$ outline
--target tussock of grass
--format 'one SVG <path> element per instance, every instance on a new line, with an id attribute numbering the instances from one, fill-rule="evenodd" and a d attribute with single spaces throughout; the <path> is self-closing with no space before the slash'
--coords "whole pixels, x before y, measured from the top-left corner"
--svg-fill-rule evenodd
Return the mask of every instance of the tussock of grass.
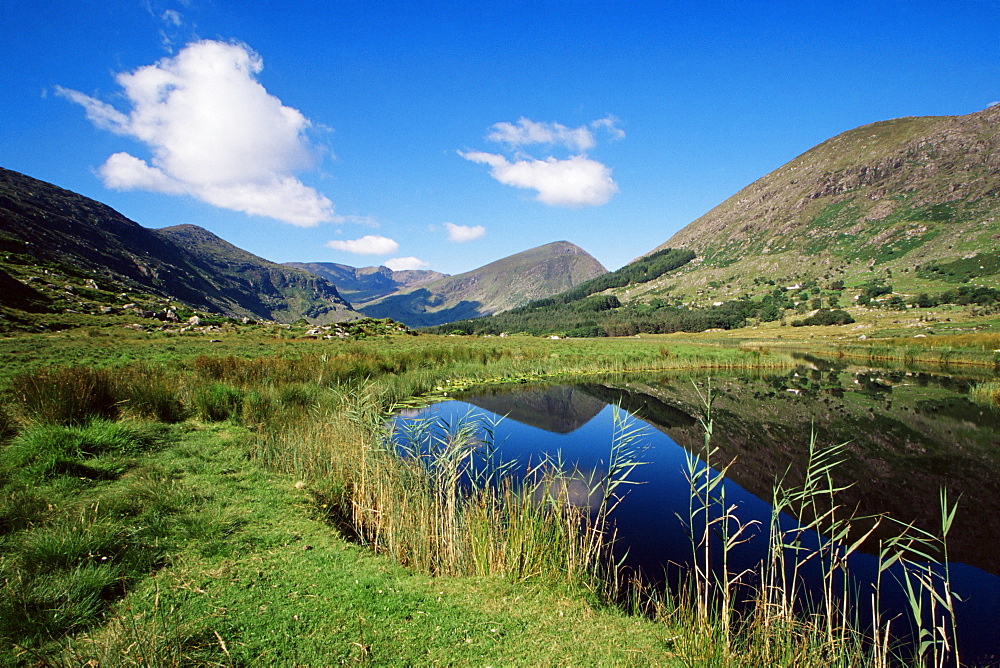
<path id="1" fill-rule="evenodd" d="M 111 371 L 104 369 L 92 369 L 84 367 L 68 367 L 23 374 L 13 379 L 12 386 L 27 417 L 42 423 L 69 425 L 82 425 L 95 418 L 116 419 L 120 411 L 113 390 L 114 376 Z"/>
<path id="2" fill-rule="evenodd" d="M 44 424 L 32 427 L 13 439 L 10 445 L 0 452 L 0 466 L 13 478 L 27 482 L 44 480 L 58 474 L 75 474 L 82 477 L 95 478 L 114 477 L 117 466 L 104 467 L 89 465 L 100 455 L 136 455 L 153 447 L 160 441 L 154 431 L 127 424 L 112 422 L 102 419 L 95 419 L 85 426 L 72 427 Z"/>
<path id="3" fill-rule="evenodd" d="M 90 505 L 75 504 L 67 497 L 65 508 L 35 514 L 29 521 L 13 527 L 0 541 L 7 555 L 0 563 L 0 575 L 4 584 L 0 605 L 0 636 L 23 647 L 42 647 L 65 635 L 82 631 L 102 622 L 111 604 L 125 594 L 130 584 L 165 564 L 166 554 L 161 540 L 164 533 L 152 516 L 156 511 L 133 505 L 125 516 L 101 507 L 99 500 Z M 7 663 L 9 646 L 0 651 L 0 661 Z"/>

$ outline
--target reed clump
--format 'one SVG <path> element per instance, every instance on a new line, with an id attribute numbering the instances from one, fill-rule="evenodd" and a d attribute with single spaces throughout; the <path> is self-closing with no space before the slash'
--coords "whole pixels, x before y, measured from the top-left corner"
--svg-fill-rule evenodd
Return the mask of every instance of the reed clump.
<path id="1" fill-rule="evenodd" d="M 989 406 L 993 408 L 1000 408 L 1000 382 L 996 381 L 989 381 L 974 385 L 970 390 L 970 398 L 978 403 Z"/>
<path id="2" fill-rule="evenodd" d="M 593 590 L 605 589 L 611 535 L 608 515 L 635 465 L 637 431 L 621 428 L 610 447 L 607 472 L 598 477 L 585 477 L 554 459 L 546 459 L 515 471 L 514 463 L 501 461 L 492 436 L 492 425 L 466 419 L 453 424 L 419 421 L 402 432 L 388 431 L 392 394 L 375 383 L 365 383 L 335 394 L 324 408 L 312 407 L 289 430 L 267 435 L 257 440 L 252 453 L 266 463 L 314 482 L 319 503 L 333 523 L 347 530 L 356 539 L 414 569 L 437 575 L 503 576 L 518 579 L 533 578 L 577 584 Z"/>
<path id="3" fill-rule="evenodd" d="M 834 482 L 833 472 L 843 460 L 847 443 L 820 449 L 814 434 L 809 445 L 809 459 L 803 482 L 796 485 L 780 479 L 775 483 L 769 527 L 758 527 L 740 521 L 736 507 L 727 503 L 724 481 L 728 464 L 715 469 L 711 393 L 707 394 L 700 419 L 705 438 L 701 451 L 688 456 L 687 472 L 690 488 L 690 504 L 686 523 L 691 543 L 692 562 L 681 580 L 675 601 L 655 600 L 651 607 L 659 616 L 692 630 L 677 640 L 681 655 L 703 657 L 718 665 L 873 666 L 918 665 L 962 665 L 955 630 L 955 601 L 948 570 L 947 537 L 957 509 L 941 491 L 941 530 L 937 533 L 898 523 L 886 516 L 860 516 L 843 507 L 837 496 L 847 488 Z M 851 583 L 850 560 L 883 523 L 896 527 L 890 538 L 880 542 L 878 577 L 869 596 L 862 596 Z M 733 549 L 751 540 L 757 532 L 766 537 L 768 549 L 756 568 L 734 571 L 729 564 Z M 908 608 L 908 625 L 886 607 L 882 596 L 891 579 L 903 582 Z"/>
<path id="4" fill-rule="evenodd" d="M 182 384 L 180 376 L 161 367 L 141 364 L 116 368 L 61 367 L 20 374 L 12 380 L 9 393 L 13 395 L 15 409 L 22 420 L 38 423 L 82 426 L 95 418 L 110 420 L 125 418 L 173 423 L 183 421 L 188 414 L 182 398 Z"/>
<path id="5" fill-rule="evenodd" d="M 108 369 L 81 367 L 66 367 L 62 368 L 45 369 L 15 377 L 10 385 L 26 418 L 39 422 L 64 425 L 81 425 L 96 417 L 113 420 L 120 415 L 120 405 L 115 393 L 115 373 Z"/>

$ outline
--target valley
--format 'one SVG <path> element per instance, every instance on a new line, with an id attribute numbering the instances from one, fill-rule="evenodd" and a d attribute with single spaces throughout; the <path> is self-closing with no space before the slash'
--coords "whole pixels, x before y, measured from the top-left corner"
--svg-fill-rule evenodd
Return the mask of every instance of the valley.
<path id="1" fill-rule="evenodd" d="M 886 121 L 840 134 L 757 181 L 629 264 L 611 271 L 569 241 L 552 242 L 457 275 L 316 262 L 278 264 L 252 254 L 193 224 L 150 230 L 95 201 L 9 170 L 0 171 L 0 375 L 4 401 L 0 411 L 0 545 L 4 546 L 0 661 L 14 666 L 32 656 L 69 663 L 125 664 L 136 647 L 162 664 L 329 661 L 333 637 L 342 662 L 518 661 L 529 654 L 549 663 L 632 663 L 633 653 L 684 666 L 726 646 L 728 662 L 766 664 L 819 644 L 847 664 L 867 663 L 869 640 L 829 609 L 825 621 L 841 635 L 820 637 L 803 617 L 738 619 L 730 609 L 702 606 L 637 586 L 612 567 L 612 523 L 553 493 L 581 482 L 549 459 L 536 486 L 522 495 L 508 477 L 464 491 L 449 471 L 476 472 L 468 460 L 482 443 L 459 424 L 435 445 L 438 460 L 401 456 L 387 441 L 387 418 L 476 388 L 504 413 L 568 434 L 612 402 L 640 416 L 649 411 L 685 451 L 696 454 L 718 424 L 716 454 L 734 460 L 732 472 L 758 499 L 766 498 L 784 469 L 801 478 L 813 465 L 813 440 L 845 454 L 845 474 L 862 482 L 844 496 L 861 513 L 898 513 L 931 527 L 939 510 L 941 477 L 964 480 L 972 503 L 991 509 L 996 447 L 985 425 L 1000 407 L 1000 226 L 995 217 L 1000 189 L 994 146 L 998 107 L 966 116 Z M 997 567 L 973 516 L 947 517 L 958 529 L 953 549 L 971 566 Z M 574 383 L 586 393 L 509 397 L 503 390 L 553 382 Z M 934 648 L 949 648 L 955 620 L 934 629 Z M 866 432 L 851 449 L 833 443 L 845 428 Z M 761 428 L 784 437 L 776 449 L 762 446 Z M 830 420 L 817 431 L 806 422 L 818 412 Z M 900 469 L 886 482 L 867 472 Z M 899 564 L 923 543 L 899 549 Z M 945 538 L 922 537 L 939 550 Z M 887 487 L 890 501 L 872 502 Z"/>

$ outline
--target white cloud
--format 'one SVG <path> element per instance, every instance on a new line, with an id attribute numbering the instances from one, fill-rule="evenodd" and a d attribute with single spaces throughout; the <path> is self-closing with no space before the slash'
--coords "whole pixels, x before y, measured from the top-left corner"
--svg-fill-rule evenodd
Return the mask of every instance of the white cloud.
<path id="1" fill-rule="evenodd" d="M 373 216 L 351 215 L 340 215 L 338 214 L 333 216 L 332 221 L 336 223 L 342 223 L 353 224 L 365 227 L 376 228 L 380 228 L 380 224 Z"/>
<path id="2" fill-rule="evenodd" d="M 467 226 L 454 224 L 446 221 L 443 225 L 447 232 L 449 240 L 456 243 L 462 243 L 474 240 L 483 236 L 486 234 L 486 228 L 480 225 L 474 226 Z"/>
<path id="3" fill-rule="evenodd" d="M 425 269 L 430 268 L 431 264 L 412 256 L 406 257 L 392 258 L 383 262 L 383 265 L 394 271 L 412 270 Z"/>
<path id="4" fill-rule="evenodd" d="M 390 254 L 398 250 L 399 244 L 395 241 L 386 237 L 375 235 L 367 235 L 360 238 L 352 240 L 335 240 L 327 242 L 326 246 L 330 248 L 355 254 L 368 255 L 381 255 Z"/>
<path id="5" fill-rule="evenodd" d="M 577 153 L 583 153 L 595 147 L 597 142 L 592 130 L 602 129 L 608 132 L 613 139 L 622 139 L 625 135 L 624 131 L 617 127 L 618 119 L 610 115 L 576 128 L 570 128 L 558 123 L 538 122 L 522 117 L 516 123 L 502 122 L 494 124 L 486 139 L 515 148 L 538 144 L 562 146 Z"/>
<path id="6" fill-rule="evenodd" d="M 512 153 L 509 158 L 503 155 L 479 151 L 459 151 L 459 155 L 469 161 L 489 165 L 491 176 L 502 184 L 537 191 L 536 200 L 549 205 L 574 207 L 603 205 L 608 202 L 620 190 L 611 176 L 611 169 L 602 163 L 587 157 L 586 152 L 597 146 L 595 131 L 601 130 L 617 141 L 626 135 L 618 126 L 618 119 L 610 115 L 576 128 L 570 128 L 558 123 L 537 122 L 522 117 L 515 123 L 503 122 L 494 124 L 485 139 L 506 145 Z M 524 148 L 534 145 L 560 146 L 575 153 L 567 158 L 557 158 L 551 155 L 541 159 L 528 154 Z"/>
<path id="7" fill-rule="evenodd" d="M 179 33 L 184 25 L 183 17 L 178 11 L 171 9 L 167 9 L 159 17 L 163 25 L 159 32 L 162 44 L 165 50 L 170 53 L 174 53 L 174 46 L 178 39 Z M 155 14 L 150 6 L 148 8 L 150 12 Z"/>
<path id="8" fill-rule="evenodd" d="M 622 139 L 626 136 L 624 131 L 618 127 L 619 119 L 612 115 L 609 115 L 605 117 L 591 122 L 589 127 L 596 129 L 602 129 L 608 132 L 614 140 L 618 140 Z"/>
<path id="9" fill-rule="evenodd" d="M 161 18 L 165 24 L 175 27 L 181 26 L 183 22 L 182 16 L 178 11 L 171 9 L 167 9 L 162 13 Z"/>
<path id="10" fill-rule="evenodd" d="M 128 116 L 120 112 L 110 105 L 79 92 L 59 86 L 54 86 L 55 93 L 70 100 L 84 107 L 87 118 L 99 128 L 121 134 L 127 134 Z"/>
<path id="11" fill-rule="evenodd" d="M 185 190 L 184 186 L 172 179 L 160 170 L 150 167 L 146 162 L 127 153 L 120 152 L 114 154 L 99 168 L 98 172 L 107 187 L 118 190 L 137 189 L 174 194 L 183 194 Z"/>
<path id="12" fill-rule="evenodd" d="M 313 124 L 297 110 L 284 105 L 255 79 L 264 66 L 260 57 L 245 45 L 206 40 L 189 44 L 175 56 L 115 77 L 131 107 L 128 113 L 77 91 L 56 87 L 56 93 L 84 107 L 87 116 L 97 127 L 140 140 L 148 146 L 152 155 L 150 163 L 125 153 L 116 153 L 98 170 L 108 187 L 125 190 L 138 189 L 188 195 L 219 207 L 273 218 L 301 226 L 310 226 L 335 219 L 331 201 L 293 176 L 294 172 L 311 167 L 317 152 L 305 134 Z"/>
<path id="13" fill-rule="evenodd" d="M 482 152 L 459 152 L 462 157 L 473 162 L 490 165 L 492 177 L 503 184 L 538 191 L 537 200 L 549 205 L 574 207 L 603 205 L 608 202 L 620 189 L 611 177 L 611 169 L 601 163 L 582 156 L 575 156 L 561 160 L 551 157 L 544 160 L 528 159 L 510 162 L 504 156 Z"/>
<path id="14" fill-rule="evenodd" d="M 515 124 L 507 122 L 495 123 L 486 138 L 491 141 L 508 144 L 513 147 L 517 147 L 535 144 L 544 144 L 561 145 L 578 152 L 586 151 L 596 145 L 593 135 L 586 126 L 572 129 L 558 123 L 535 122 L 523 117 Z"/>

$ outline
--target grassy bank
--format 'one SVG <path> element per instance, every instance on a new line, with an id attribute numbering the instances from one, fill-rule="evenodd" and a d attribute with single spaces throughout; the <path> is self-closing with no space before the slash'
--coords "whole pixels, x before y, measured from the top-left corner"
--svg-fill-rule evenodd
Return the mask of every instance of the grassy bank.
<path id="1" fill-rule="evenodd" d="M 155 448 L 131 459 L 105 453 L 84 458 L 91 470 L 121 470 L 100 480 L 55 475 L 35 484 L 31 496 L 47 502 L 4 537 L 3 658 L 4 665 L 153 665 L 292 665 L 473 663 L 528 663 L 527 656 L 553 664 L 591 656 L 610 663 L 629 663 L 632 658 L 665 656 L 664 629 L 591 604 L 576 591 L 535 581 L 527 584 L 495 578 L 433 578 L 402 567 L 331 530 L 313 497 L 297 478 L 272 472 L 246 459 L 251 432 L 231 424 L 174 427 L 158 430 Z M 626 635 L 632 640 L 626 648 L 616 641 Z"/>
<path id="2" fill-rule="evenodd" d="M 673 628 L 625 615 L 609 604 L 615 580 L 607 577 L 602 527 L 559 495 L 559 470 L 539 466 L 536 489 L 549 490 L 546 504 L 528 502 L 529 490 L 483 484 L 476 496 L 427 485 L 437 469 L 418 470 L 381 448 L 381 420 L 401 399 L 479 382 L 506 382 L 582 371 L 753 365 L 760 356 L 734 350 L 666 349 L 660 344 L 621 340 L 610 347 L 534 340 L 470 341 L 425 336 L 336 342 L 243 336 L 215 342 L 137 334 L 118 340 L 85 331 L 0 340 L 8 364 L 2 469 L 3 663 L 120 665 L 242 664 L 419 663 L 427 662 L 582 663 L 600 657 L 612 663 L 647 663 L 651 657 L 669 658 Z M 451 444 L 451 480 L 466 467 L 471 451 L 457 436 Z"/>
<path id="3" fill-rule="evenodd" d="M 461 424 L 438 435 L 414 435 L 411 458 L 399 458 L 383 441 L 383 419 L 399 403 L 481 383 L 512 382 L 570 374 L 649 370 L 781 368 L 793 361 L 766 348 L 708 347 L 665 339 L 564 341 L 406 336 L 358 341 L 328 341 L 233 335 L 218 342 L 140 335 L 116 343 L 89 333 L 0 340 L 9 360 L 0 465 L 2 548 L 4 663 L 63 665 L 289 665 L 454 663 L 553 664 L 745 663 L 750 660 L 856 664 L 871 658 L 852 635 L 839 645 L 790 618 L 781 618 L 782 635 L 752 639 L 726 609 L 650 595 L 631 599 L 646 615 L 626 615 L 621 607 L 623 584 L 609 565 L 606 515 L 585 513 L 568 499 L 569 480 L 555 462 L 541 462 L 525 487 L 483 478 L 470 488 L 457 481 L 477 470 L 489 451 Z M 608 508 L 635 458 L 627 428 L 622 429 L 616 473 L 592 483 Z M 86 365 L 58 366 L 75 359 Z"/>

